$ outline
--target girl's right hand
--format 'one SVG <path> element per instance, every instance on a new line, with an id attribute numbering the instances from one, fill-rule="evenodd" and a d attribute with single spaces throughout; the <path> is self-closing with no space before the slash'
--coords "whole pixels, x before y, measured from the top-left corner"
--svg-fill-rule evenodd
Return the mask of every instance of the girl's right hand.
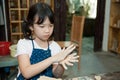
<path id="1" fill-rule="evenodd" d="M 64 47 L 62 50 L 62 51 L 54 56 L 55 60 L 55 62 L 58 62 L 65 59 L 76 47 L 73 43 L 72 45 L 71 45 L 65 49 Z"/>
<path id="2" fill-rule="evenodd" d="M 67 66 L 73 66 L 74 64 L 72 63 L 78 62 L 79 55 L 78 57 L 77 53 L 73 53 L 69 55 L 68 55 L 65 59 L 59 62 L 59 65 L 60 63 L 63 67 L 63 68 L 67 70 Z"/>

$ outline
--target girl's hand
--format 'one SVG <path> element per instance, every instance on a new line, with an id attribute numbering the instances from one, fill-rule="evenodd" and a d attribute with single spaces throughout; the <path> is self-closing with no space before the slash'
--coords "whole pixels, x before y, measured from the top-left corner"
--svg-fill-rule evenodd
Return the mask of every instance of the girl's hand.
<path id="1" fill-rule="evenodd" d="M 72 66 L 73 66 L 73 63 L 78 62 L 79 55 L 78 57 L 77 53 L 73 53 L 69 55 L 64 59 L 65 60 L 60 61 L 60 63 L 64 68 L 65 69 L 67 70 L 67 66 L 65 65 Z"/>
<path id="2" fill-rule="evenodd" d="M 55 61 L 53 62 L 58 62 L 63 60 L 77 47 L 73 44 L 71 45 L 65 49 L 64 47 L 61 52 L 55 55 L 54 58 Z"/>

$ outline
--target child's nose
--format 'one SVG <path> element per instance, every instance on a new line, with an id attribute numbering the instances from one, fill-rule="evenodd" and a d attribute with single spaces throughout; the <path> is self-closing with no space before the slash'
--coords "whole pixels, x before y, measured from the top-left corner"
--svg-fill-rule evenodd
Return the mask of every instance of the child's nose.
<path id="1" fill-rule="evenodd" d="M 46 32 L 49 32 L 50 30 L 49 26 L 48 25 L 45 29 Z"/>

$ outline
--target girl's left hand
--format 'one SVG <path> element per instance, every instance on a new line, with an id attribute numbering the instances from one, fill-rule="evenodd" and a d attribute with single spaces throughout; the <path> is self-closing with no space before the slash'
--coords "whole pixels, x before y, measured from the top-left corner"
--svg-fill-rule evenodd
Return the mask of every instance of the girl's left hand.
<path id="1" fill-rule="evenodd" d="M 65 65 L 72 66 L 73 66 L 73 63 L 78 62 L 79 55 L 78 57 L 77 53 L 73 53 L 69 55 L 64 59 L 65 60 L 60 61 L 60 63 L 64 68 L 65 69 L 67 70 L 67 66 Z"/>

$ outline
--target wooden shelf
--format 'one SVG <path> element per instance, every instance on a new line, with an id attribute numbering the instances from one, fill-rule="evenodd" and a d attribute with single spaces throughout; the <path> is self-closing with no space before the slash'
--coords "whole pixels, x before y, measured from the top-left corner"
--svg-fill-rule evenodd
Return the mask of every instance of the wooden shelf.
<path id="1" fill-rule="evenodd" d="M 24 21 L 9 21 L 12 23 L 22 23 Z"/>
<path id="2" fill-rule="evenodd" d="M 20 8 L 11 8 L 8 10 L 18 10 Z"/>
<path id="3" fill-rule="evenodd" d="M 23 38 L 22 27 L 21 29 L 22 24 L 21 23 L 23 22 L 23 18 L 27 17 L 27 13 L 29 8 L 30 3 L 29 5 L 29 0 L 8 0 L 9 2 L 8 1 L 9 9 L 10 20 L 10 24 L 11 38 L 11 42 L 14 44 L 16 44 L 19 39 L 22 38 Z"/>
<path id="4" fill-rule="evenodd" d="M 120 54 L 120 52 L 116 50 L 110 49 L 111 52 L 118 53 Z"/>
<path id="5" fill-rule="evenodd" d="M 16 8 L 11 8 L 8 10 L 28 10 L 28 8 L 20 8 L 22 9 Z"/>
<path id="6" fill-rule="evenodd" d="M 111 3 L 120 4 L 120 1 L 114 1 Z"/>
<path id="7" fill-rule="evenodd" d="M 14 33 L 10 34 L 14 36 L 15 35 L 22 35 L 22 33 Z"/>
<path id="8" fill-rule="evenodd" d="M 110 28 L 116 29 L 120 30 L 120 27 L 118 27 L 110 26 Z"/>
<path id="9" fill-rule="evenodd" d="M 109 37 L 108 41 L 109 39 L 108 44 L 108 50 L 113 52 L 118 53 L 120 54 L 120 9 L 119 11 L 120 7 L 120 0 L 119 1 L 113 0 L 111 0 L 111 4 L 110 15 L 110 20 L 109 33 Z"/>
<path id="10" fill-rule="evenodd" d="M 112 3 L 120 3 L 120 0 L 111 0 Z"/>

